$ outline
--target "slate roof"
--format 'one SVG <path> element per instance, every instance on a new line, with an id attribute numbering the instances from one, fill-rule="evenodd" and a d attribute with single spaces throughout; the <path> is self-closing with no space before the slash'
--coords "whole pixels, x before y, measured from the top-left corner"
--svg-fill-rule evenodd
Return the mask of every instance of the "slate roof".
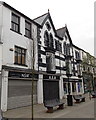
<path id="1" fill-rule="evenodd" d="M 37 23 L 41 25 L 43 24 L 43 22 L 48 15 L 48 13 L 44 14 L 43 15 L 38 17 L 34 19 L 33 20 Z"/>
<path id="2" fill-rule="evenodd" d="M 62 37 L 63 38 L 65 36 L 66 28 L 67 27 L 63 27 L 56 30 L 58 36 Z"/>

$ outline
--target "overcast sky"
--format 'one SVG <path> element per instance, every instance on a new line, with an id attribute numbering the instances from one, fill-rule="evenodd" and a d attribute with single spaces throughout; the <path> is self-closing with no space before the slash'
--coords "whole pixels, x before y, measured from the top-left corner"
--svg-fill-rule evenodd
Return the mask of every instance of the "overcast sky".
<path id="1" fill-rule="evenodd" d="M 68 29 L 73 42 L 75 45 L 83 49 L 93 55 L 94 55 L 94 1 L 96 0 L 4 0 L 5 2 L 9 4 L 13 7 L 18 10 L 32 19 L 33 19 L 43 14 L 48 12 L 48 8 L 50 10 L 51 18 L 52 16 L 53 23 L 56 29 L 63 27 L 67 24 Z"/>

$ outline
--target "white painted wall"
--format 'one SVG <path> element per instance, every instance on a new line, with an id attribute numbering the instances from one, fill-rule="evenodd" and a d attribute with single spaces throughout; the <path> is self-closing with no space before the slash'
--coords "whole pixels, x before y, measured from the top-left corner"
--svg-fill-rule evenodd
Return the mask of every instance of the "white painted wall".
<path id="1" fill-rule="evenodd" d="M 2 36 L 3 28 L 2 30 L 3 22 L 3 15 L 2 17 L 3 11 L 3 7 L 4 6 L 0 5 L 0 42 L 2 42 Z"/>
<path id="2" fill-rule="evenodd" d="M 1 74 L 2 64 L 2 44 L 0 44 L 0 72 Z"/>
<path id="3" fill-rule="evenodd" d="M 24 36 L 25 34 L 25 18 L 23 18 L 23 17 L 16 13 L 19 17 L 20 16 L 20 30 L 21 34 L 19 34 L 10 30 L 11 26 L 11 10 L 7 9 L 9 8 L 3 7 L 3 34 L 2 38 L 3 42 L 3 62 L 2 64 L 4 65 L 8 65 L 13 67 L 16 66 L 14 67 L 27 68 L 31 68 L 32 64 L 32 52 L 31 50 L 33 49 L 33 45 L 31 44 L 33 44 L 32 39 L 30 39 Z M 16 65 L 14 65 L 14 50 L 15 50 L 14 47 L 15 45 L 19 46 L 23 48 L 27 49 L 26 58 L 26 65 L 29 67 L 24 67 Z M 35 44 L 34 42 L 35 46 L 37 44 L 36 40 L 37 42 L 37 28 L 32 22 L 32 27 L 35 27 L 32 30 L 32 36 L 34 33 L 34 38 Z M 37 45 L 35 48 L 36 52 L 35 57 L 36 61 L 35 59 L 35 69 L 38 69 L 38 65 L 37 60 L 38 62 L 37 56 L 38 52 L 37 51 Z M 10 48 L 14 49 L 13 50 L 13 51 L 10 51 Z"/>

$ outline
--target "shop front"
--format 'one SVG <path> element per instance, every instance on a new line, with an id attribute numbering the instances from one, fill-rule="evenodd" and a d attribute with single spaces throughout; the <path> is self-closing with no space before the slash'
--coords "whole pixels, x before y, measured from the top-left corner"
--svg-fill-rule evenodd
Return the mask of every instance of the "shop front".
<path id="1" fill-rule="evenodd" d="M 27 70 L 21 69 L 23 70 L 19 69 L 18 70 L 16 69 L 10 69 L 6 68 L 8 69 L 3 69 L 2 75 L 3 73 L 2 82 L 2 91 L 3 95 L 1 97 L 1 101 L 2 107 L 1 107 L 3 111 L 7 111 L 5 110 L 10 109 L 21 107 L 32 105 L 32 75 L 30 69 L 29 71 Z M 37 102 L 37 86 L 38 74 L 35 74 L 34 76 L 34 80 L 33 84 L 34 82 L 33 91 L 33 103 L 36 104 Z M 5 76 L 5 75 L 7 71 L 7 75 L 9 76 Z M 7 100 L 5 101 L 4 102 L 4 97 Z M 4 106 L 6 103 L 6 107 Z"/>
<path id="2" fill-rule="evenodd" d="M 82 81 L 83 83 L 82 79 L 78 79 L 70 78 L 69 81 L 69 90 L 72 96 L 73 95 L 78 94 L 82 94 L 83 92 L 83 86 Z M 68 95 L 68 79 L 67 78 L 63 78 L 63 82 L 64 94 L 65 96 Z"/>

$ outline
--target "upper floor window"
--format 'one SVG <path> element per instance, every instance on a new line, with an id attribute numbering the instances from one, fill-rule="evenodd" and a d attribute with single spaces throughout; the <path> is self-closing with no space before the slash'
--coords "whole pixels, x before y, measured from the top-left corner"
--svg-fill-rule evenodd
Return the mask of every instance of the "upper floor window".
<path id="1" fill-rule="evenodd" d="M 12 30 L 16 32 L 20 33 L 20 17 L 13 13 L 12 14 L 11 27 Z"/>
<path id="2" fill-rule="evenodd" d="M 70 44 L 67 44 L 66 48 L 67 46 L 67 55 L 70 55 L 70 46 L 71 48 Z"/>
<path id="3" fill-rule="evenodd" d="M 49 31 L 50 31 L 51 27 L 49 23 L 47 21 L 46 26 Z"/>
<path id="4" fill-rule="evenodd" d="M 19 47 L 15 46 L 15 64 L 24 65 L 25 65 L 26 52 L 26 49 Z"/>
<path id="5" fill-rule="evenodd" d="M 55 40 L 55 44 L 56 50 L 62 52 L 62 43 L 58 42 L 60 41 Z"/>
<path id="6" fill-rule="evenodd" d="M 44 40 L 45 46 L 49 47 L 49 36 L 47 31 L 45 31 L 44 36 Z"/>
<path id="7" fill-rule="evenodd" d="M 66 42 L 63 43 L 64 53 L 66 55 L 70 55 L 70 46 L 71 48 L 70 44 L 66 44 Z"/>
<path id="8" fill-rule="evenodd" d="M 25 36 L 29 38 L 31 38 L 31 23 L 30 23 L 26 21 L 25 22 Z"/>
<path id="9" fill-rule="evenodd" d="M 54 48 L 53 37 L 51 33 L 50 34 L 50 47 L 53 48 Z"/>
<path id="10" fill-rule="evenodd" d="M 67 53 L 67 49 L 66 42 L 63 43 L 64 52 L 65 56 Z"/>
<path id="11" fill-rule="evenodd" d="M 80 59 L 80 55 L 78 51 L 75 51 L 75 57 L 76 59 Z"/>
<path id="12" fill-rule="evenodd" d="M 59 51 L 62 52 L 62 43 L 59 42 Z"/>

